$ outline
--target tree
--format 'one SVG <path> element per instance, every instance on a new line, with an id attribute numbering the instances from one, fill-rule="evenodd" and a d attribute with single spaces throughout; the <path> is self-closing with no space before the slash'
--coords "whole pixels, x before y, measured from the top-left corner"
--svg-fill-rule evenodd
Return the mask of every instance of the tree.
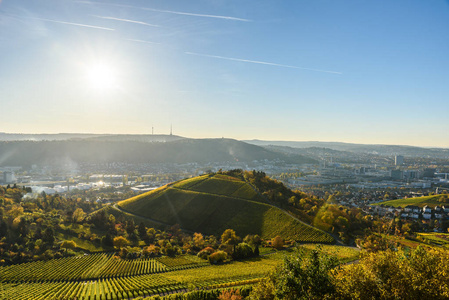
<path id="1" fill-rule="evenodd" d="M 74 223 L 78 223 L 83 221 L 84 219 L 86 214 L 84 212 L 82 208 L 78 208 L 73 212 L 72 216 L 72 219 Z"/>
<path id="2" fill-rule="evenodd" d="M 234 230 L 230 229 L 226 229 L 222 235 L 221 238 L 221 243 L 225 245 L 229 245 L 234 247 L 233 251 L 235 251 L 235 247 L 238 243 L 240 241 L 240 237 L 237 236 Z"/>
<path id="3" fill-rule="evenodd" d="M 336 290 L 329 272 L 333 268 L 337 265 L 337 258 L 328 256 L 316 249 L 308 254 L 301 248 L 295 256 L 285 257 L 283 265 L 277 271 L 274 277 L 275 294 L 278 299 L 294 300 L 299 299 L 322 299 L 330 295 Z"/>
<path id="4" fill-rule="evenodd" d="M 69 249 L 75 249 L 77 247 L 76 243 L 72 240 L 66 240 L 61 243 L 60 247 L 66 249 L 66 253 L 68 250 Z"/>
<path id="5" fill-rule="evenodd" d="M 142 222 L 141 222 L 138 227 L 138 232 L 140 239 L 145 240 L 147 239 L 147 233 L 145 224 Z"/>
<path id="6" fill-rule="evenodd" d="M 113 239 L 113 244 L 116 248 L 120 249 L 125 246 L 128 245 L 129 245 L 130 242 L 124 237 L 122 236 L 118 236 Z"/>
<path id="7" fill-rule="evenodd" d="M 336 284 L 336 298 L 343 299 L 448 299 L 449 295 L 449 278 L 444 276 L 449 268 L 449 262 L 447 258 L 447 251 L 443 249 L 419 247 L 407 254 L 402 250 L 394 251 L 390 250 L 370 253 L 362 258 L 359 263 L 345 266 L 332 271 L 332 275 Z"/>
<path id="8" fill-rule="evenodd" d="M 205 243 L 203 235 L 200 233 L 194 233 L 193 240 L 195 248 L 196 247 L 200 249 L 202 249 L 204 247 Z"/>
<path id="9" fill-rule="evenodd" d="M 208 259 L 211 264 L 217 264 L 223 262 L 227 257 L 227 253 L 223 251 L 218 251 L 211 254 Z"/>
<path id="10" fill-rule="evenodd" d="M 272 242 L 272 246 L 277 249 L 282 249 L 284 245 L 284 241 L 280 236 L 276 236 L 273 240 Z"/>
<path id="11" fill-rule="evenodd" d="M 44 232 L 42 239 L 44 242 L 51 246 L 53 246 L 54 240 L 55 240 L 54 235 L 54 230 L 52 228 L 48 227 Z"/>
<path id="12" fill-rule="evenodd" d="M 232 255 L 233 259 L 241 259 L 248 258 L 254 256 L 254 253 L 250 245 L 246 243 L 240 243 L 236 246 L 235 250 Z"/>
<path id="13" fill-rule="evenodd" d="M 106 235 L 102 237 L 102 244 L 105 246 L 110 247 L 114 246 L 113 238 L 112 238 L 111 234 L 107 233 Z"/>

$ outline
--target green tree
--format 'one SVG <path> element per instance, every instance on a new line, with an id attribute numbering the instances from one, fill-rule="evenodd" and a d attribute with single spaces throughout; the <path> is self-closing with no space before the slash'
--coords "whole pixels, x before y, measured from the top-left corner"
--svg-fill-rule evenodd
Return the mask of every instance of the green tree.
<path id="1" fill-rule="evenodd" d="M 76 243 L 72 240 L 66 240 L 61 243 L 60 248 L 64 248 L 66 251 L 67 253 L 68 249 L 75 249 L 77 247 Z"/>
<path id="2" fill-rule="evenodd" d="M 77 208 L 73 213 L 72 215 L 72 219 L 74 223 L 78 223 L 83 221 L 86 215 L 82 208 Z"/>
<path id="3" fill-rule="evenodd" d="M 276 276 L 275 288 L 276 288 L 275 294 L 278 299 L 323 299 L 333 294 L 335 289 L 332 278 L 328 272 L 338 264 L 337 258 L 326 255 L 317 249 L 313 250 L 308 255 L 304 250 L 300 249 L 296 255 L 285 258 L 282 267 L 277 271 Z"/>

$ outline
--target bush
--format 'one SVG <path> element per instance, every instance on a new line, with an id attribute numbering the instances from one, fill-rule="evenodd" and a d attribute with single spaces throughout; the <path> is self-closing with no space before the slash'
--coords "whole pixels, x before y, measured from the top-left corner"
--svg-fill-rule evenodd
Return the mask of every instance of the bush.
<path id="1" fill-rule="evenodd" d="M 222 263 L 227 257 L 227 253 L 223 251 L 217 251 L 209 256 L 209 261 L 211 264 L 215 264 Z"/>
<path id="2" fill-rule="evenodd" d="M 211 254 L 215 252 L 215 250 L 211 247 L 207 247 L 205 248 L 198 253 L 197 256 L 201 258 L 206 260 Z"/>
<path id="3" fill-rule="evenodd" d="M 254 253 L 250 245 L 246 243 L 241 243 L 236 246 L 235 250 L 232 255 L 233 259 L 243 259 L 248 258 L 254 256 Z"/>

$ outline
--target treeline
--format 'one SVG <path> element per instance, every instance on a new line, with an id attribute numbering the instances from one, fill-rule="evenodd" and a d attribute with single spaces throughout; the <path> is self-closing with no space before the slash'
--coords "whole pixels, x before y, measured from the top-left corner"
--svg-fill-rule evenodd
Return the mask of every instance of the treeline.
<path id="1" fill-rule="evenodd" d="M 48 259 L 61 256 L 65 253 L 57 244 L 57 232 L 63 224 L 77 224 L 84 221 L 86 214 L 100 208 L 102 205 L 94 201 L 85 201 L 80 198 L 66 198 L 57 194 L 49 195 L 42 193 L 36 198 L 29 198 L 23 199 L 23 195 L 30 192 L 29 188 L 19 188 L 15 187 L 9 188 L 0 187 L 0 265 L 5 264 L 18 263 L 41 259 Z"/>

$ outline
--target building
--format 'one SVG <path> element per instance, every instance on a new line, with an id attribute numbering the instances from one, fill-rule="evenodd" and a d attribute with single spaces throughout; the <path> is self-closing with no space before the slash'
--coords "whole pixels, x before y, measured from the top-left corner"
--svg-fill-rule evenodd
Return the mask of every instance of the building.
<path id="1" fill-rule="evenodd" d="M 15 182 L 16 178 L 15 180 L 14 172 L 10 171 L 4 171 L 3 174 L 3 182 L 7 183 L 7 184 Z"/>
<path id="2" fill-rule="evenodd" d="M 403 171 L 399 170 L 391 170 L 390 173 L 390 177 L 393 179 L 398 180 L 402 180 L 403 178 Z"/>
<path id="3" fill-rule="evenodd" d="M 404 163 L 404 157 L 401 155 L 396 155 L 395 158 L 395 165 L 403 165 Z"/>

